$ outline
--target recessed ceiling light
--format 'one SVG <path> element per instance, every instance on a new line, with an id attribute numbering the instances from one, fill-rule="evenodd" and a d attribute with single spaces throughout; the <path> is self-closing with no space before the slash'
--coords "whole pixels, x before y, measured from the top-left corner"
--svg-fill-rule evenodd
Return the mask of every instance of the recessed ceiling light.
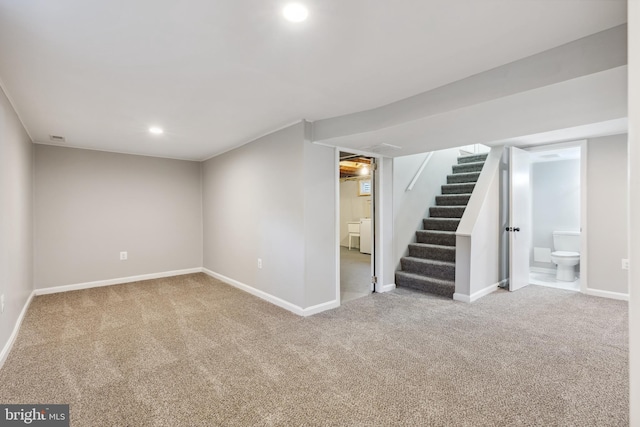
<path id="1" fill-rule="evenodd" d="M 155 135 L 159 135 L 164 133 L 163 129 L 158 127 L 150 127 L 149 130 L 149 132 Z"/>
<path id="2" fill-rule="evenodd" d="M 309 13 L 308 8 L 304 5 L 300 3 L 290 3 L 285 6 L 283 10 L 283 14 L 286 19 L 291 22 L 301 22 L 307 19 Z"/>
<path id="3" fill-rule="evenodd" d="M 360 170 L 360 175 L 367 175 L 369 174 L 369 170 L 366 166 L 361 169 Z"/>

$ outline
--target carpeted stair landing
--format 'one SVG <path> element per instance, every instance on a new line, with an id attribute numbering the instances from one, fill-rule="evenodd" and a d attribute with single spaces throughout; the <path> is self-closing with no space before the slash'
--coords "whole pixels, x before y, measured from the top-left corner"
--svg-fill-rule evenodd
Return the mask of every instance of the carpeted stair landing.
<path id="1" fill-rule="evenodd" d="M 487 157 L 486 153 L 484 154 L 468 155 L 459 157 L 457 164 L 452 167 L 452 174 L 447 176 L 447 183 L 441 187 L 441 195 L 436 197 L 436 205 L 429 209 L 429 217 L 423 220 L 423 229 L 416 232 L 416 243 L 409 244 L 408 251 L 408 256 L 401 258 L 401 270 L 396 272 L 396 285 L 452 298 L 455 290 L 455 252 L 456 238 L 455 233 Z"/>

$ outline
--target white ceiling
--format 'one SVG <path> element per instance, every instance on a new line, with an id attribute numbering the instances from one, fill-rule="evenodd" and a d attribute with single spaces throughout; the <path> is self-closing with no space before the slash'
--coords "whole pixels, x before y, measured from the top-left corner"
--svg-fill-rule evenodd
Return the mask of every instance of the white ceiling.
<path id="1" fill-rule="evenodd" d="M 287 23 L 279 14 L 284 2 L 277 0 L 195 0 L 184 2 L 161 0 L 96 1 L 0 0 L 0 81 L 34 141 L 48 143 L 50 134 L 63 135 L 68 146 L 198 160 L 226 151 L 300 119 L 316 120 L 370 109 L 420 93 L 626 22 L 626 1 L 622 0 L 346 0 L 302 0 L 310 7 L 310 20 L 300 24 Z M 158 138 L 146 132 L 150 125 L 162 126 L 166 133 Z"/>

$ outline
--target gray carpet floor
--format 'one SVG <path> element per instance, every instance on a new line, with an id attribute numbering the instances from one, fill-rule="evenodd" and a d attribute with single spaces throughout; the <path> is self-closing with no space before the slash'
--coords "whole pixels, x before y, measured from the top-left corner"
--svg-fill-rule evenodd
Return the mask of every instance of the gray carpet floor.
<path id="1" fill-rule="evenodd" d="M 500 290 L 470 305 L 402 289 L 350 301 L 339 308 L 304 319 L 199 273 L 185 276 L 41 296 L 33 299 L 15 344 L 0 374 L 0 403 L 69 403 L 72 426 L 355 425 L 464 426 L 628 426 L 628 340 L 627 303 L 532 285 L 513 293 Z"/>

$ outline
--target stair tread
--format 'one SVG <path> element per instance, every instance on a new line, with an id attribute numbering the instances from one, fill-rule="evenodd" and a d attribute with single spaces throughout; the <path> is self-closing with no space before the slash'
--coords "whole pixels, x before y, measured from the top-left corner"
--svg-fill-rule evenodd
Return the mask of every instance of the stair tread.
<path id="1" fill-rule="evenodd" d="M 455 166 L 473 166 L 480 165 L 480 164 L 484 165 L 485 161 L 484 160 L 482 161 L 472 162 L 468 162 L 460 164 L 454 165 Z"/>
<path id="2" fill-rule="evenodd" d="M 438 283 L 442 285 L 447 285 L 451 286 L 455 288 L 455 281 L 440 279 L 422 275 L 408 272 L 404 271 L 397 271 L 396 274 L 399 275 L 419 280 L 426 280 Z"/>
<path id="3" fill-rule="evenodd" d="M 455 267 L 455 262 L 451 262 L 435 260 L 422 258 L 407 256 L 402 258 L 406 259 L 405 260 L 435 265 L 442 266 L 451 267 Z"/>
<path id="4" fill-rule="evenodd" d="M 481 172 L 478 171 L 474 172 L 468 172 L 451 174 L 447 175 L 447 183 L 452 184 L 456 183 L 459 184 L 466 183 L 470 184 L 473 183 L 475 184 L 479 178 Z"/>
<path id="5" fill-rule="evenodd" d="M 414 243 L 410 243 L 409 246 L 425 247 L 452 250 L 456 249 L 455 248 L 455 247 L 443 245 L 432 244 L 416 242 Z"/>
<path id="6" fill-rule="evenodd" d="M 482 162 L 486 160 L 488 156 L 488 153 L 483 153 L 479 154 L 472 154 L 464 155 L 460 156 L 457 158 L 458 164 L 462 164 L 472 162 L 476 159 L 482 159 Z"/>
<path id="7" fill-rule="evenodd" d="M 453 183 L 447 183 L 442 185 L 442 187 L 453 189 L 456 188 L 461 188 L 471 186 L 475 186 L 475 183 L 463 182 L 457 183 L 459 182 L 455 182 Z M 466 193 L 447 193 L 441 195 L 450 194 L 471 194 L 468 192 L 464 192 Z"/>
<path id="8" fill-rule="evenodd" d="M 451 173 L 448 175 L 446 176 L 453 176 L 457 177 L 466 176 L 476 175 L 480 175 L 480 172 L 478 171 L 474 171 L 476 172 L 465 172 Z M 460 183 L 456 183 L 454 184 L 458 184 Z"/>
<path id="9" fill-rule="evenodd" d="M 455 231 L 434 230 L 430 230 L 417 230 L 416 235 L 417 243 L 424 244 L 435 244 L 443 246 L 452 247 L 456 247 L 456 238 Z M 431 243 L 425 243 L 427 242 L 433 242 Z"/>

